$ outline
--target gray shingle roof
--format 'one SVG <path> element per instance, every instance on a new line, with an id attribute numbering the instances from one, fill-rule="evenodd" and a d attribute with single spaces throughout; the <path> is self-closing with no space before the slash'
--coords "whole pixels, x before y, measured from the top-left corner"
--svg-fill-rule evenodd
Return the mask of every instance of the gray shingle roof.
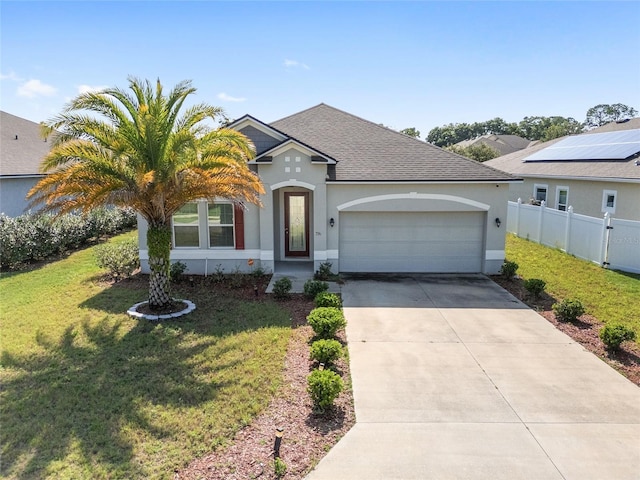
<path id="1" fill-rule="evenodd" d="M 614 180 L 635 181 L 640 181 L 640 166 L 636 165 L 636 159 L 632 158 L 626 161 L 594 160 L 582 161 L 550 161 L 524 162 L 525 158 L 568 137 L 563 137 L 546 142 L 537 144 L 528 148 L 484 162 L 493 167 L 515 175 L 526 177 L 551 177 L 590 178 L 601 178 Z M 614 122 L 590 131 L 583 135 L 612 131 L 633 129 L 636 125 L 640 126 L 640 119 L 635 119 L 631 121 L 619 124 Z"/>
<path id="2" fill-rule="evenodd" d="M 456 146 L 465 147 L 481 144 L 485 144 L 497 150 L 503 155 L 517 151 L 528 147 L 532 142 L 529 140 L 516 135 L 507 135 L 487 134 L 474 139 L 466 140 L 457 143 Z"/>
<path id="3" fill-rule="evenodd" d="M 19 175 L 33 175 L 40 174 L 40 162 L 49 151 L 51 143 L 44 141 L 40 134 L 40 126 L 36 123 L 10 114 L 2 111 L 0 115 L 0 176 Z"/>
<path id="4" fill-rule="evenodd" d="M 335 170 L 335 181 L 341 181 L 515 181 L 515 177 L 472 160 L 455 154 L 340 110 L 325 104 L 321 104 L 314 107 L 273 122 L 270 126 L 338 161 Z"/>
<path id="5" fill-rule="evenodd" d="M 591 130 L 587 133 L 600 133 L 605 132 L 625 130 L 632 129 L 640 129 L 640 117 L 626 120 L 619 122 L 611 122 L 604 125 Z"/>

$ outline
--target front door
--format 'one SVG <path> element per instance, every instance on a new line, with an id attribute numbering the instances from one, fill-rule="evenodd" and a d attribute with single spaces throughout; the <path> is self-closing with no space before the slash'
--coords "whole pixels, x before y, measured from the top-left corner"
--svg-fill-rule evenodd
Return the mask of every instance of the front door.
<path id="1" fill-rule="evenodd" d="M 309 194 L 305 192 L 285 192 L 284 197 L 285 203 L 284 207 L 285 221 L 285 230 L 284 234 L 285 246 L 285 257 L 309 257 Z"/>

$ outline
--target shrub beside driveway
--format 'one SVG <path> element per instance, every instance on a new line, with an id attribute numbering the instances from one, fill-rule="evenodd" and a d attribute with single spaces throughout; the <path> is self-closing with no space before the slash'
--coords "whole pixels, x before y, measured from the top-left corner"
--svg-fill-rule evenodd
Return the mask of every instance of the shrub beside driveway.
<path id="1" fill-rule="evenodd" d="M 586 348 L 606 361 L 636 384 L 640 385 L 640 304 L 640 275 L 614 271 L 604 269 L 592 263 L 578 259 L 561 251 L 530 242 L 508 234 L 506 248 L 506 260 L 518 263 L 517 277 L 511 280 L 498 276 L 492 277 L 495 281 L 536 310 L 544 317 Z M 636 342 L 626 341 L 620 351 L 609 351 L 600 339 L 599 333 L 605 324 L 622 324 L 636 332 Z M 574 322 L 564 322 L 557 319 L 552 307 L 554 303 L 561 303 L 564 299 L 579 300 L 586 312 Z M 523 282 L 532 278 L 539 278 L 546 282 L 545 292 L 537 299 L 528 294 Z"/>

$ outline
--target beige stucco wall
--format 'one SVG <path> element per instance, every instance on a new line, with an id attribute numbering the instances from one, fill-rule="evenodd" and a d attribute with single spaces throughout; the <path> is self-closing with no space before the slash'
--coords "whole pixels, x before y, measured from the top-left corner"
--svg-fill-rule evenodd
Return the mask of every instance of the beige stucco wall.
<path id="1" fill-rule="evenodd" d="M 640 183 L 633 183 L 586 180 L 569 180 L 554 178 L 541 178 L 527 177 L 522 184 L 511 184 L 510 189 L 509 200 L 516 201 L 521 198 L 523 203 L 527 203 L 534 194 L 534 188 L 535 184 L 547 185 L 547 206 L 551 208 L 557 208 L 557 187 L 569 187 L 569 193 L 568 204 L 573 207 L 574 213 L 600 218 L 606 213 L 602 210 L 603 194 L 605 190 L 617 191 L 616 208 L 612 216 L 616 218 L 640 221 Z"/>
<path id="2" fill-rule="evenodd" d="M 27 194 L 35 184 L 43 178 L 42 176 L 27 176 L 23 177 L 4 177 L 0 179 L 0 212 L 10 217 L 16 217 L 28 212 L 28 207 L 29 203 L 26 198 Z M 35 212 L 40 209 L 38 207 L 31 210 Z"/>
<path id="3" fill-rule="evenodd" d="M 331 261 L 334 271 L 339 271 L 339 232 L 340 212 L 353 211 L 426 211 L 433 212 L 484 211 L 486 225 L 484 269 L 485 273 L 497 273 L 503 262 L 509 185 L 492 183 L 466 183 L 454 184 L 426 183 L 387 184 L 381 183 L 363 184 L 327 183 L 327 163 L 311 163 L 311 153 L 303 147 L 290 146 L 274 153 L 271 163 L 259 163 L 255 165 L 266 191 L 262 198 L 263 208 L 249 205 L 244 217 L 245 250 L 221 249 L 176 249 L 172 251 L 172 259 L 184 261 L 192 274 L 212 273 L 220 265 L 227 273 L 238 268 L 246 272 L 259 265 L 268 271 L 273 270 L 275 262 L 284 258 L 284 247 L 281 234 L 284 230 L 284 193 L 289 192 L 309 191 L 310 203 L 310 255 L 317 269 L 322 262 Z M 148 271 L 146 260 L 146 226 L 139 220 L 141 256 L 144 271 Z M 498 229 L 495 224 L 495 218 L 501 218 L 502 226 Z M 206 224 L 203 224 L 201 233 L 206 237 Z M 329 222 L 332 217 L 336 223 L 331 228 Z M 252 268 L 248 263 L 249 258 L 255 262 Z M 206 238 L 200 243 L 206 245 Z"/>

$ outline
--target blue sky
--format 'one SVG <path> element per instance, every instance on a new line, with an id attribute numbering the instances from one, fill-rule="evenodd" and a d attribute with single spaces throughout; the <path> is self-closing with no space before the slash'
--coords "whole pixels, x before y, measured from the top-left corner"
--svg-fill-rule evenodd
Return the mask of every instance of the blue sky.
<path id="1" fill-rule="evenodd" d="M 516 122 L 529 115 L 567 115 L 583 121 L 588 108 L 601 103 L 623 103 L 640 109 L 640 2 L 418 2 L 207 2 L 115 2 L 1 1 L 0 109 L 39 122 L 59 112 L 67 101 L 84 89 L 108 86 L 126 86 L 128 75 L 162 81 L 168 87 L 183 79 L 191 79 L 198 90 L 195 100 L 224 107 L 230 119 L 249 113 L 267 123 L 323 102 L 365 118 L 398 129 L 414 126 L 425 136 L 431 128 L 451 122 L 484 121 L 498 116 Z"/>

